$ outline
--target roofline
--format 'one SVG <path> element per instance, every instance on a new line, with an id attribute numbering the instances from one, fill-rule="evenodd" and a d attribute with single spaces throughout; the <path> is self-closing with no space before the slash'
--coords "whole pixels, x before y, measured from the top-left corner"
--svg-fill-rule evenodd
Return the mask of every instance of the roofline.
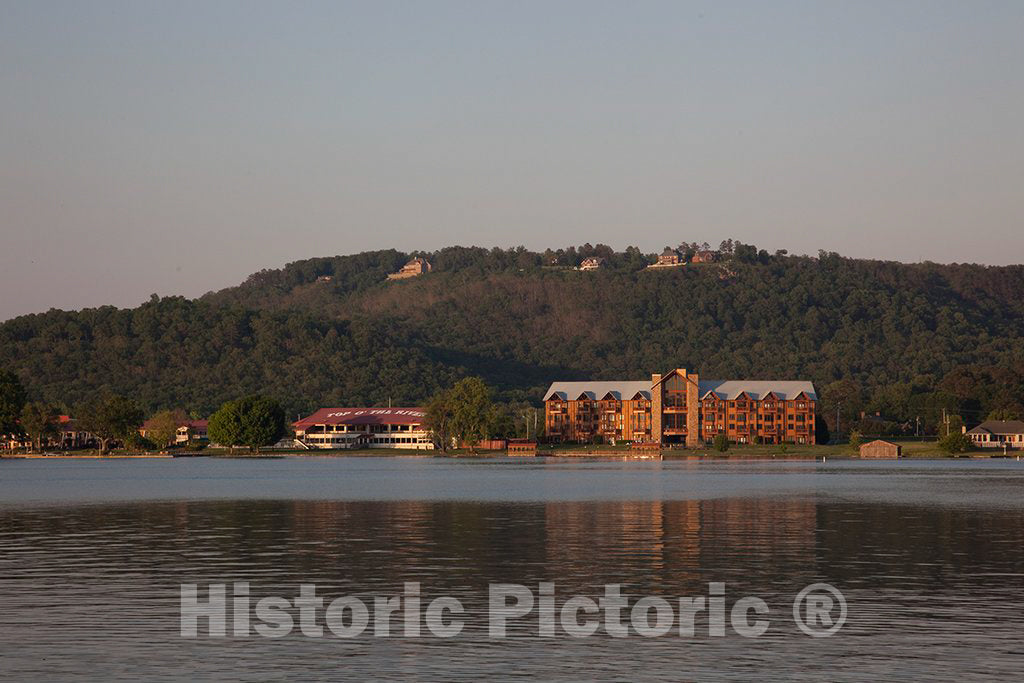
<path id="1" fill-rule="evenodd" d="M 683 368 L 673 368 L 662 376 L 658 381 L 653 383 L 651 386 L 652 389 L 665 381 L 669 377 L 673 375 L 679 376 L 679 370 L 686 370 Z M 693 376 L 689 373 L 684 376 L 687 381 L 694 381 L 690 378 Z M 699 377 L 696 382 L 699 389 Z"/>

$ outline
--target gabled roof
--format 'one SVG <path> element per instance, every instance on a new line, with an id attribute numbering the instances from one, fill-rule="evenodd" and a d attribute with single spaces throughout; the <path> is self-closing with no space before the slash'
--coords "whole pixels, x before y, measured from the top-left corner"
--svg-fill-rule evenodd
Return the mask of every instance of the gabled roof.
<path id="1" fill-rule="evenodd" d="M 590 400 L 600 400 L 610 393 L 618 400 L 631 400 L 638 392 L 646 399 L 650 399 L 650 381 L 571 381 L 569 382 L 553 382 L 545 394 L 545 401 L 555 398 L 563 400 L 575 400 L 583 394 Z"/>
<path id="2" fill-rule="evenodd" d="M 663 374 L 653 386 L 656 386 L 665 382 L 670 378 L 674 376 L 688 380 L 691 384 L 693 381 L 693 374 L 684 374 L 685 370 L 678 368 L 677 369 L 673 369 Z"/>
<path id="3" fill-rule="evenodd" d="M 712 380 L 700 379 L 698 392 L 701 400 L 711 393 L 722 399 L 733 400 L 744 392 L 753 399 L 760 400 L 772 392 L 779 400 L 794 400 L 803 392 L 809 400 L 817 400 L 817 394 L 811 381 L 791 380 Z"/>
<path id="4" fill-rule="evenodd" d="M 999 435 L 1014 434 L 1024 434 L 1024 421 L 1015 420 L 1011 421 L 987 420 L 966 433 L 971 434 L 982 434 L 986 433 Z"/>
<path id="5" fill-rule="evenodd" d="M 815 401 L 818 397 L 812 383 L 808 381 L 742 380 L 706 380 L 700 379 L 698 390 L 699 398 L 704 399 L 711 393 L 721 399 L 733 400 L 743 393 L 756 400 L 760 400 L 773 393 L 779 400 L 794 400 L 803 392 L 809 400 Z M 630 400 L 639 392 L 646 400 L 651 398 L 651 385 L 650 381 L 590 381 L 556 382 L 551 384 L 544 397 L 545 401 L 555 398 L 563 400 L 576 400 L 583 396 L 591 400 L 600 400 L 610 393 L 619 400 Z"/>

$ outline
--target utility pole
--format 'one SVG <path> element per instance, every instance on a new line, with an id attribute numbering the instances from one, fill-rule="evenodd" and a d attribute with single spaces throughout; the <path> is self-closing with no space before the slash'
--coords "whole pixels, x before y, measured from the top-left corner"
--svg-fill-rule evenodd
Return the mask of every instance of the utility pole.
<path id="1" fill-rule="evenodd" d="M 943 422 L 946 427 L 946 436 L 949 436 L 950 423 L 949 416 L 948 416 L 945 408 L 943 408 Z"/>
<path id="2" fill-rule="evenodd" d="M 920 416 L 916 416 L 916 421 L 915 436 L 919 437 L 920 435 Z"/>
<path id="3" fill-rule="evenodd" d="M 838 400 L 836 408 L 836 433 L 834 439 L 835 443 L 839 443 L 840 433 L 840 409 L 842 402 Z"/>

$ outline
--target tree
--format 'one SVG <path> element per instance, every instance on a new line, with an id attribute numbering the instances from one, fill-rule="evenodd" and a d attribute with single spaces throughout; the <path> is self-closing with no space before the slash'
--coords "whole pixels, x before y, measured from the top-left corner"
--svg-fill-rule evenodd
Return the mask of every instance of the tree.
<path id="1" fill-rule="evenodd" d="M 163 410 L 152 416 L 146 423 L 147 438 L 158 448 L 163 448 L 175 441 L 178 428 L 188 419 L 183 410 Z"/>
<path id="2" fill-rule="evenodd" d="M 56 409 L 50 405 L 39 402 L 26 403 L 22 411 L 20 420 L 21 426 L 32 442 L 35 451 L 42 451 L 44 439 L 58 434 L 57 420 L 58 416 Z"/>
<path id="3" fill-rule="evenodd" d="M 820 415 L 815 415 L 815 443 L 820 445 L 829 443 L 831 437 L 826 420 Z"/>
<path id="4" fill-rule="evenodd" d="M 472 451 L 480 440 L 488 437 L 496 416 L 496 410 L 491 398 L 491 390 L 479 377 L 469 377 L 458 382 L 452 389 L 449 396 L 452 412 L 451 427 L 453 435 L 460 444 L 466 444 Z"/>
<path id="5" fill-rule="evenodd" d="M 534 408 L 528 401 L 511 401 L 495 404 L 495 420 L 491 426 L 490 433 L 491 438 L 529 438 L 533 433 L 535 420 L 537 416 Z"/>
<path id="6" fill-rule="evenodd" d="M 445 453 L 451 445 L 452 437 L 451 425 L 453 417 L 452 405 L 449 399 L 450 391 L 443 391 L 435 394 L 428 402 L 426 406 L 426 417 L 425 422 L 435 446 Z"/>
<path id="7" fill-rule="evenodd" d="M 988 420 L 1007 421 L 1018 420 L 1020 416 L 1018 412 L 1012 409 L 1004 408 L 999 408 L 990 412 L 987 418 Z"/>
<path id="8" fill-rule="evenodd" d="M 210 416 L 208 424 L 208 436 L 211 443 L 227 447 L 232 451 L 243 444 L 243 427 L 239 401 L 227 401 L 222 406 Z"/>
<path id="9" fill-rule="evenodd" d="M 123 440 L 123 444 L 126 449 L 137 451 L 152 450 L 163 447 L 144 437 L 137 431 L 133 431 L 125 436 Z"/>
<path id="10" fill-rule="evenodd" d="M 856 430 L 851 430 L 849 434 L 849 444 L 854 450 L 858 449 L 862 442 L 862 436 L 860 432 Z"/>
<path id="11" fill-rule="evenodd" d="M 908 432 L 946 433 L 941 410 L 980 419 L 999 408 L 1024 413 L 1024 267 L 911 264 L 841 258 L 835 255 L 772 257 L 770 265 L 723 263 L 715 267 L 646 272 L 649 256 L 633 246 L 613 255 L 599 278 L 576 278 L 558 270 L 525 268 L 533 252 L 451 247 L 427 254 L 435 274 L 395 288 L 384 277 L 402 266 L 411 254 L 387 251 L 310 259 L 253 275 L 246 283 L 195 300 L 161 296 L 132 309 L 55 310 L 0 323 L 0 367 L 15 371 L 38 401 L 71 406 L 92 399 L 102 387 L 137 400 L 149 416 L 168 406 L 188 405 L 207 415 L 227 400 L 288 386 L 280 398 L 287 414 L 311 411 L 313 401 L 374 405 L 424 405 L 429 396 L 466 376 L 481 376 L 495 391 L 495 400 L 536 402 L 553 379 L 641 378 L 685 362 L 680 350 L 702 377 L 812 379 L 822 400 L 815 412 L 828 420 L 833 436 L 846 435 L 861 411 L 878 412 Z M 584 247 L 547 251 L 564 265 L 576 264 Z M 332 275 L 331 285 L 309 287 L 321 275 Z M 735 251 L 735 241 L 726 241 L 724 252 Z"/>
<path id="12" fill-rule="evenodd" d="M 276 400 L 262 396 L 254 396 L 242 400 L 242 428 L 243 444 L 258 452 L 260 447 L 272 445 L 285 436 L 287 432 L 285 413 L 280 405 Z"/>
<path id="13" fill-rule="evenodd" d="M 498 418 L 498 411 L 491 398 L 491 390 L 479 377 L 470 377 L 461 380 L 448 390 L 437 393 L 428 403 L 426 420 L 435 442 L 444 452 L 453 441 L 460 445 L 464 444 L 472 450 L 481 439 L 488 438 Z"/>
<path id="14" fill-rule="evenodd" d="M 276 400 L 263 396 L 255 395 L 234 401 L 227 402 L 211 416 L 208 427 L 210 441 L 233 449 L 237 446 L 245 446 L 258 452 L 260 447 L 272 445 L 287 434 L 284 411 Z"/>
<path id="15" fill-rule="evenodd" d="M 93 434 L 100 441 L 100 452 L 105 454 L 111 441 L 115 440 L 128 441 L 132 434 L 137 432 L 144 418 L 144 414 L 134 401 L 116 394 L 109 394 L 85 404 L 79 411 L 81 425 L 84 430 Z"/>
<path id="16" fill-rule="evenodd" d="M 970 438 L 965 434 L 960 431 L 952 432 L 948 435 L 941 438 L 937 444 L 947 453 L 954 454 L 966 452 L 972 448 L 972 444 Z"/>
<path id="17" fill-rule="evenodd" d="M 713 442 L 713 447 L 719 452 L 726 452 L 729 448 L 729 441 L 727 436 L 723 433 L 719 433 L 714 437 Z"/>
<path id="18" fill-rule="evenodd" d="M 10 371 L 0 369 L 0 434 L 19 433 L 18 421 L 26 402 L 26 393 L 17 375 Z"/>

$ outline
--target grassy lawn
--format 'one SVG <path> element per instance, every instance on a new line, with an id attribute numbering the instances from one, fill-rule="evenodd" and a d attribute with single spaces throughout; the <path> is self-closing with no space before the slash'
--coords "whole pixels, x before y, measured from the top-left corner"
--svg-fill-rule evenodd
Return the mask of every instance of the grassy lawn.
<path id="1" fill-rule="evenodd" d="M 859 450 L 848 444 L 814 445 L 804 445 L 786 444 L 785 449 L 778 445 L 731 444 L 726 453 L 720 453 L 710 446 L 698 449 L 675 451 L 663 451 L 664 457 L 684 457 L 695 454 L 724 457 L 827 457 L 859 457 Z M 902 446 L 902 453 L 904 458 L 943 458 L 954 457 L 939 448 L 937 442 L 905 441 L 894 440 Z M 975 451 L 960 455 L 961 457 L 980 454 Z"/>

